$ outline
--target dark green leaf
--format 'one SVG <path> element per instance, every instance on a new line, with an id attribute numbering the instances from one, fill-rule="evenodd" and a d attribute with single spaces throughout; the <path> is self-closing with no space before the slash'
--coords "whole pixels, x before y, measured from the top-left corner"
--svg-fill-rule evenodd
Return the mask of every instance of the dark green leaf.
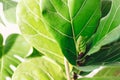
<path id="1" fill-rule="evenodd" d="M 102 17 L 105 17 L 109 12 L 111 8 L 112 1 L 110 0 L 102 0 L 101 10 L 102 12 Z"/>
<path id="2" fill-rule="evenodd" d="M 100 9 L 100 5 L 101 1 L 99 0 L 92 0 L 92 3 L 91 0 L 68 0 L 67 2 L 64 0 L 41 0 L 40 4 L 40 8 L 43 20 L 43 21 L 47 26 L 47 27 L 49 30 L 53 35 L 59 44 L 65 57 L 66 57 L 71 64 L 76 65 L 76 61 L 78 53 L 76 51 L 76 42 L 79 36 L 86 37 L 88 38 L 92 36 L 95 31 L 99 22 L 100 16 L 101 14 Z"/>
<path id="3" fill-rule="evenodd" d="M 116 41 L 108 45 L 102 47 L 99 51 L 94 54 L 91 55 L 87 57 L 85 64 L 86 65 L 105 65 L 115 63 L 120 62 L 120 40 Z"/>

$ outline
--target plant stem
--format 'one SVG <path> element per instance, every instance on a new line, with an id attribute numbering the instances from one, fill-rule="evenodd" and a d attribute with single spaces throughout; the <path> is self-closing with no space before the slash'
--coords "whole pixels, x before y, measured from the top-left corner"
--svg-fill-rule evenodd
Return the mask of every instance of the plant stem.
<path id="1" fill-rule="evenodd" d="M 64 59 L 65 68 L 67 79 L 67 80 L 71 80 L 70 75 L 69 65 L 67 60 L 66 59 L 65 57 Z"/>

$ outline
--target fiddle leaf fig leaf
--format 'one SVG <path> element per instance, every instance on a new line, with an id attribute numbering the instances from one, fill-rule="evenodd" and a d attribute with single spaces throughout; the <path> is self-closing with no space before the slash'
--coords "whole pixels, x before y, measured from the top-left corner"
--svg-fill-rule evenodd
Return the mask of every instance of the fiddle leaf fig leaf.
<path id="1" fill-rule="evenodd" d="M 103 46 L 99 51 L 94 54 L 91 55 L 86 58 L 85 66 L 91 65 L 92 66 L 93 65 L 102 66 L 106 65 L 105 66 L 113 64 L 117 63 L 115 64 L 119 64 L 120 60 L 120 38 L 119 40 L 112 43 L 108 45 Z"/>
<path id="2" fill-rule="evenodd" d="M 46 56 L 47 56 L 59 63 L 63 65 L 64 59 L 64 58 L 60 49 L 59 45 L 57 43 L 46 28 L 45 27 L 44 23 L 41 20 L 41 16 L 40 12 L 39 3 L 40 0 L 20 0 L 20 1 L 17 8 L 17 21 L 23 35 L 30 44 L 31 42 L 32 47 L 33 46 L 40 52 Z"/>
<path id="3" fill-rule="evenodd" d="M 64 68 L 61 67 L 58 63 L 51 59 L 45 56 L 41 56 L 43 57 L 33 58 L 28 60 L 20 64 L 16 70 L 12 78 L 12 80 L 42 80 L 40 79 L 45 80 L 66 80 L 64 69 Z"/>
<path id="4" fill-rule="evenodd" d="M 4 46 L 1 46 L 0 44 L 0 53 L 1 51 L 0 55 L 1 53 L 0 60 L 0 80 L 6 80 L 6 77 L 11 77 L 15 68 L 16 67 L 21 63 L 21 59 L 25 58 L 28 54 L 31 48 L 31 46 L 27 43 L 23 37 L 17 34 L 13 34 L 9 36 L 6 41 Z M 0 40 L 1 42 L 1 37 Z"/>
<path id="5" fill-rule="evenodd" d="M 120 0 L 112 0 L 111 8 L 110 11 L 107 16 L 103 17 L 100 22 L 100 24 L 97 31 L 95 35 L 95 37 L 93 41 L 93 43 L 89 52 L 88 51 L 88 55 L 92 54 L 98 51 L 101 47 L 114 41 L 120 38 L 120 15 L 119 17 L 120 11 L 120 7 L 119 3 L 120 5 Z"/>
<path id="6" fill-rule="evenodd" d="M 101 17 L 100 7 L 101 0 L 92 0 L 92 3 L 91 0 L 67 0 L 69 1 L 63 0 L 40 0 L 40 8 L 42 16 L 42 20 L 45 25 L 46 23 L 46 26 L 53 35 L 57 42 L 58 42 L 61 49 L 64 55 L 72 65 L 76 65 L 76 61 L 78 53 L 77 54 L 76 48 L 76 44 L 77 40 L 79 37 L 80 36 L 88 38 L 92 36 L 96 29 L 99 22 L 100 17 Z"/>

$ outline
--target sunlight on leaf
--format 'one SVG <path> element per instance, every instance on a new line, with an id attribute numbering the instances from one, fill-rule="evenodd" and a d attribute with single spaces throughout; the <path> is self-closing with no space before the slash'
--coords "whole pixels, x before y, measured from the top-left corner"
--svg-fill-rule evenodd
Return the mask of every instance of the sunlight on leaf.
<path id="1" fill-rule="evenodd" d="M 45 27 L 42 21 L 41 22 L 41 17 L 39 5 L 39 0 L 21 0 L 18 5 L 17 10 L 17 21 L 23 35 L 26 39 L 29 42 L 39 51 L 43 54 L 51 58 L 57 62 L 61 64 L 63 64 L 64 61 L 62 53 L 57 43 Z"/>
<path id="2" fill-rule="evenodd" d="M 65 74 L 64 72 L 64 68 L 63 68 L 57 63 L 53 60 L 52 60 L 45 56 L 42 56 L 42 57 L 30 59 L 26 61 L 19 65 L 12 78 L 12 80 L 66 80 Z"/>

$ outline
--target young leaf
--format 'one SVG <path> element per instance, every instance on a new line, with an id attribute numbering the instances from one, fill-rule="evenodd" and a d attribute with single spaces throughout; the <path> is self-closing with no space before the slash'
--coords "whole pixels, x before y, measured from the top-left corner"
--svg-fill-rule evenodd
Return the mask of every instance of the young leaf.
<path id="1" fill-rule="evenodd" d="M 120 15 L 119 17 L 120 11 L 120 7 L 119 3 L 120 5 L 120 0 L 112 0 L 112 3 L 110 13 L 109 11 L 108 15 L 101 19 L 100 24 L 94 39 L 93 42 L 93 43 L 89 52 L 88 51 L 88 55 L 92 54 L 98 51 L 101 47 L 102 46 L 110 43 L 111 42 L 115 41 L 116 40 L 120 37 L 120 33 L 119 35 L 120 31 Z"/>
<path id="2" fill-rule="evenodd" d="M 89 38 L 94 33 L 99 22 L 101 12 L 100 11 L 100 5 L 101 1 L 99 0 L 92 0 L 92 3 L 91 0 L 67 0 L 69 1 L 61 0 L 40 0 L 40 8 L 44 24 L 46 24 L 49 30 L 53 35 L 59 44 L 65 57 L 66 57 L 71 64 L 76 65 L 76 61 L 78 53 L 76 51 L 76 42 L 79 36 L 81 36 Z"/>
<path id="3" fill-rule="evenodd" d="M 62 53 L 57 43 L 46 28 L 45 27 L 42 21 L 41 22 L 41 17 L 39 5 L 39 0 L 20 0 L 20 1 L 17 8 L 17 21 L 20 28 L 24 37 L 27 38 L 25 39 L 31 43 L 31 45 L 32 45 L 40 52 L 56 61 L 56 62 L 60 62 L 58 63 L 63 64 L 64 60 Z"/>
<path id="4" fill-rule="evenodd" d="M 49 57 L 43 56 L 42 57 L 30 59 L 26 61 L 19 65 L 12 78 L 12 80 L 66 80 L 65 74 L 64 72 L 64 68 L 61 67 L 58 63 L 53 60 L 48 58 Z"/>
<path id="5" fill-rule="evenodd" d="M 25 41 L 23 37 L 17 34 L 13 34 L 9 36 L 6 41 L 4 46 L 1 47 L 0 45 L 0 52 L 3 52 L 1 53 L 0 54 L 2 54 L 0 57 L 0 80 L 6 80 L 6 77 L 11 77 L 13 73 L 13 68 L 16 67 L 17 67 L 17 65 L 21 63 L 20 58 L 24 58 L 26 55 L 27 57 L 27 55 L 31 48 L 31 46 Z"/>

